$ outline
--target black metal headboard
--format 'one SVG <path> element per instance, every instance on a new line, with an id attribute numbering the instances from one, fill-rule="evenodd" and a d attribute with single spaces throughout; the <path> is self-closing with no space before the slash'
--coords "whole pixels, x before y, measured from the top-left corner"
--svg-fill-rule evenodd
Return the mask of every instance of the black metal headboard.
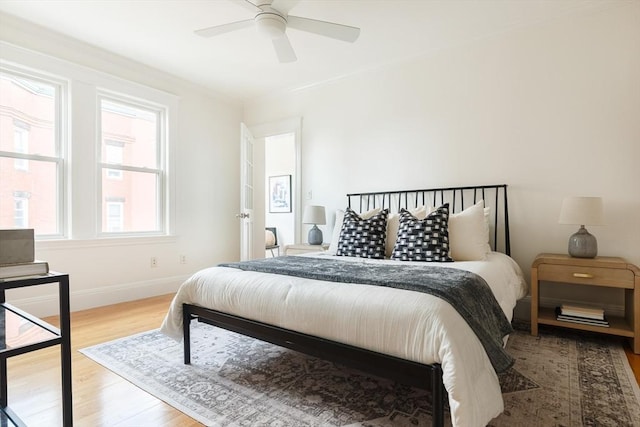
<path id="1" fill-rule="evenodd" d="M 387 208 L 392 212 L 397 212 L 402 208 L 408 209 L 422 205 L 439 206 L 445 203 L 450 203 L 450 213 L 459 212 L 483 199 L 486 207 L 490 207 L 491 243 L 492 249 L 510 255 L 510 240 L 507 195 L 507 184 L 499 185 L 490 185 L 455 187 L 412 190 L 389 191 L 347 194 L 348 206 L 361 212 L 379 207 L 383 209 Z"/>

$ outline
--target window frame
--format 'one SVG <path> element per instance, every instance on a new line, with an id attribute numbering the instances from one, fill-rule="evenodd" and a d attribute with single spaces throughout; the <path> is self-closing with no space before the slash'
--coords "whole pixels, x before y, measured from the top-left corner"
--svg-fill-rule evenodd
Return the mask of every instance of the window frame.
<path id="1" fill-rule="evenodd" d="M 118 163 L 123 164 L 124 147 L 124 143 L 120 143 L 120 141 L 105 140 L 105 156 L 107 161 L 103 163 L 115 164 L 110 162 L 109 163 L 109 158 L 117 151 L 113 151 L 113 149 L 118 148 L 117 157 L 120 159 Z M 106 171 L 106 178 L 114 180 L 122 180 L 123 176 L 122 170 L 113 168 L 107 168 Z M 111 155 L 108 153 L 110 152 L 109 148 L 111 148 Z"/>
<path id="2" fill-rule="evenodd" d="M 16 126 L 14 119 L 14 152 L 22 154 L 28 154 L 29 139 L 29 135 L 30 131 L 24 127 Z M 27 160 L 23 159 L 14 159 L 14 169 L 26 172 L 30 171 L 29 170 L 29 164 Z"/>
<path id="3" fill-rule="evenodd" d="M 170 203 L 169 196 L 167 155 L 168 135 L 168 120 L 170 107 L 144 99 L 137 98 L 109 90 L 98 88 L 96 92 L 96 108 L 97 116 L 96 127 L 97 131 L 96 146 L 97 163 L 96 200 L 96 233 L 98 238 L 149 236 L 162 236 L 170 234 L 170 226 L 168 222 L 167 207 Z M 147 110 L 156 115 L 156 168 L 151 168 L 109 163 L 103 158 L 102 151 L 103 138 L 102 131 L 102 101 L 123 104 L 132 108 Z M 156 221 L 158 228 L 154 230 L 144 231 L 104 231 L 102 227 L 104 210 L 109 201 L 104 200 L 102 179 L 103 171 L 107 174 L 109 170 L 134 172 L 150 174 L 156 174 L 156 196 L 157 203 L 155 211 Z"/>
<path id="4" fill-rule="evenodd" d="M 23 162 L 36 161 L 54 163 L 56 170 L 56 185 L 57 193 L 55 210 L 57 232 L 48 234 L 37 234 L 38 240 L 51 240 L 67 238 L 68 234 L 68 209 L 67 205 L 68 191 L 66 183 L 68 159 L 67 158 L 68 148 L 69 80 L 41 72 L 22 66 L 18 66 L 0 61 L 0 73 L 49 85 L 54 87 L 54 121 L 55 125 L 54 140 L 54 156 L 37 154 L 21 153 L 14 151 L 0 151 L 0 157 L 14 159 L 14 161 Z M 19 169 L 28 172 L 32 168 L 28 163 L 26 169 Z"/>

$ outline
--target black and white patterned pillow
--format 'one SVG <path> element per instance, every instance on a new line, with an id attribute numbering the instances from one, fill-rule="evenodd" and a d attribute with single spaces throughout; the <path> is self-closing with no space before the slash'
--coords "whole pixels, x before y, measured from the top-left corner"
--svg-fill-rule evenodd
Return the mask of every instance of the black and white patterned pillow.
<path id="1" fill-rule="evenodd" d="M 336 255 L 341 256 L 360 257 L 365 258 L 384 259 L 385 255 L 385 244 L 388 209 L 383 210 L 369 219 L 363 219 L 355 212 L 348 207 L 345 212 L 339 239 Z"/>
<path id="2" fill-rule="evenodd" d="M 453 261 L 449 254 L 448 220 L 449 216 L 449 204 L 447 203 L 438 208 L 422 220 L 418 219 L 405 209 L 401 209 L 399 220 L 399 228 L 394 248 L 391 259 L 406 261 L 447 262 Z"/>

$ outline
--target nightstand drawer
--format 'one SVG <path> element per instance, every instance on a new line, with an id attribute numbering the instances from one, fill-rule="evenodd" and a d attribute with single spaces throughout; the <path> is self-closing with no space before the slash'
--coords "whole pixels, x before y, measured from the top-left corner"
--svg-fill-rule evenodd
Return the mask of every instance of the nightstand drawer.
<path id="1" fill-rule="evenodd" d="M 581 284 L 624 288 L 633 289 L 635 285 L 634 281 L 635 277 L 633 271 L 626 269 L 605 268 L 597 267 L 589 267 L 547 264 L 540 264 L 538 267 L 538 280 L 545 281 Z"/>
<path id="2" fill-rule="evenodd" d="M 329 246 L 328 244 L 315 245 L 305 244 L 294 244 L 290 245 L 285 245 L 285 255 L 297 255 L 315 252 L 323 252 L 327 250 Z"/>

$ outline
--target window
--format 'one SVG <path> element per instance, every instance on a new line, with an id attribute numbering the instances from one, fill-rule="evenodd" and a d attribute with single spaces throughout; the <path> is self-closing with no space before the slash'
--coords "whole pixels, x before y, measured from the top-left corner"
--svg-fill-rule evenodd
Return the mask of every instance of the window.
<path id="1" fill-rule="evenodd" d="M 63 236 L 65 231 L 63 226 L 64 174 L 64 160 L 61 147 L 62 123 L 63 82 L 43 77 L 31 72 L 25 73 L 2 68 L 0 72 L 0 228 L 31 227 L 40 236 Z M 28 197 L 20 197 L 15 194 L 28 194 Z"/>
<path id="2" fill-rule="evenodd" d="M 170 140 L 176 135 L 179 98 L 172 94 L 131 82 L 48 56 L 8 46 L 2 46 L 0 69 L 0 228 L 32 227 L 38 240 L 70 239 L 87 241 L 95 239 L 121 237 L 129 241 L 148 241 L 170 236 L 175 211 L 173 189 L 176 183 L 170 174 L 172 161 Z M 52 242 L 44 246 L 57 247 L 57 243 Z"/>
<path id="3" fill-rule="evenodd" d="M 100 164 L 101 174 L 99 194 L 101 194 L 99 210 L 101 217 L 101 233 L 156 234 L 164 232 L 164 218 L 163 211 L 165 203 L 163 152 L 165 137 L 165 129 L 164 122 L 165 112 L 163 108 L 121 98 L 112 94 L 103 94 L 100 98 L 99 106 L 100 126 Z"/>

